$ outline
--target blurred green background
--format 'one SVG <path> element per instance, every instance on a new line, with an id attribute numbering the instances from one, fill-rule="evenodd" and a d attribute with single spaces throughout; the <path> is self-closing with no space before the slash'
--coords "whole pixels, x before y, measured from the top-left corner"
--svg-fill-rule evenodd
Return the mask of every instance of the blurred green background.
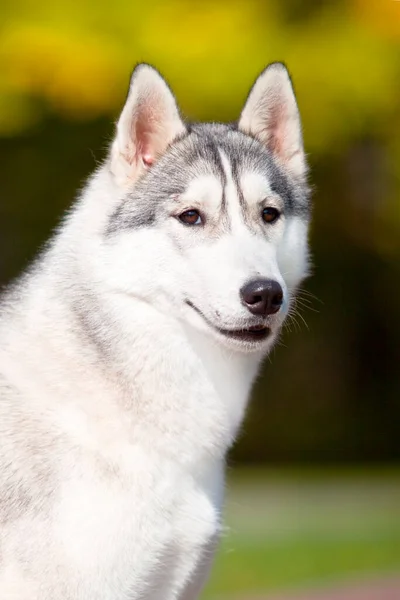
<path id="1" fill-rule="evenodd" d="M 315 208 L 311 239 L 315 270 L 300 298 L 297 318 L 288 324 L 280 345 L 274 350 L 256 387 L 242 436 L 231 457 L 237 476 L 230 485 L 228 521 L 235 531 L 226 537 L 208 594 L 290 586 L 342 574 L 400 567 L 400 478 L 396 466 L 400 457 L 400 386 L 399 367 L 400 299 L 400 2 L 393 0 L 290 0 L 140 1 L 2 0 L 0 15 L 0 284 L 5 284 L 25 267 L 56 224 L 90 171 L 105 154 L 134 64 L 142 60 L 155 64 L 171 83 L 185 115 L 194 120 L 232 120 L 237 118 L 249 88 L 258 72 L 270 61 L 285 60 L 292 74 L 303 119 L 305 143 L 311 166 Z"/>

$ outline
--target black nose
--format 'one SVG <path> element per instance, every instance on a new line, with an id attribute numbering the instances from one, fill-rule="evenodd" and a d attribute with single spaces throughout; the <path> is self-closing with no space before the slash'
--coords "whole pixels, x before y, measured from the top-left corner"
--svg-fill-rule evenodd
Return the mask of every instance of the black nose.
<path id="1" fill-rule="evenodd" d="M 276 281 L 267 279 L 260 279 L 251 281 L 243 286 L 240 292 L 242 302 L 252 314 L 265 316 L 277 313 L 283 303 L 283 291 L 280 284 Z"/>

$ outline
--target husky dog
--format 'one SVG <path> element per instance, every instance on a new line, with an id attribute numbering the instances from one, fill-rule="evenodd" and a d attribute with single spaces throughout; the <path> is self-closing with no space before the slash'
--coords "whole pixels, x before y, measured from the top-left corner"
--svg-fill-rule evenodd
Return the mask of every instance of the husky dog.
<path id="1" fill-rule="evenodd" d="M 6 292 L 1 303 L 0 333 L 0 600 L 190 600 L 197 597 L 206 579 L 221 529 L 225 456 L 239 429 L 257 369 L 276 339 L 297 288 L 308 269 L 307 231 L 309 218 L 309 196 L 299 114 L 288 72 L 281 63 L 271 64 L 255 82 L 236 125 L 184 123 L 172 93 L 158 71 L 143 63 L 134 70 L 128 94 L 107 159 L 92 177 L 49 245 L 29 271 Z"/>

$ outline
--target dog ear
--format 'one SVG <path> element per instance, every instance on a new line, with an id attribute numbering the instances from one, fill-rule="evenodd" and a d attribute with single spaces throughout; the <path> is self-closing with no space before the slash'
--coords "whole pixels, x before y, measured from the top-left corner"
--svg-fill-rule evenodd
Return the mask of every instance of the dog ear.
<path id="1" fill-rule="evenodd" d="M 111 148 L 111 171 L 119 185 L 124 186 L 134 181 L 160 157 L 175 138 L 185 133 L 186 129 L 180 116 L 176 101 L 168 85 L 159 73 L 152 67 L 146 64 L 140 64 L 135 69 L 132 75 L 127 99 L 117 124 L 117 132 Z"/>
<path id="2" fill-rule="evenodd" d="M 263 143 L 281 165 L 296 177 L 304 178 L 307 171 L 305 156 L 303 146 L 300 116 L 294 92 L 289 74 L 285 66 L 281 63 L 272 63 L 262 72 L 253 85 L 239 120 L 238 127 L 245 133 L 253 136 Z"/>

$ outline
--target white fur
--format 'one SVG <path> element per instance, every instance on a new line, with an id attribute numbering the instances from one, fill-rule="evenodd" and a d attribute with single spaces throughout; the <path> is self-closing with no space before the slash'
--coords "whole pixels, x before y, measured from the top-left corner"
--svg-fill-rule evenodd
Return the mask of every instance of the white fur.
<path id="1" fill-rule="evenodd" d="M 196 598 L 206 578 L 221 528 L 225 455 L 236 436 L 261 359 L 266 355 L 286 315 L 289 296 L 305 274 L 307 258 L 306 226 L 297 219 L 281 219 L 268 235 L 255 235 L 242 222 L 228 158 L 223 155 L 231 230 L 205 241 L 200 230 L 192 235 L 173 217 L 160 226 L 122 232 L 105 239 L 104 231 L 127 180 L 138 165 L 129 110 L 137 113 L 132 89 L 122 116 L 110 160 L 93 177 L 44 258 L 3 306 L 0 322 L 0 596 L 4 600 L 188 600 Z M 284 287 L 285 303 L 280 313 L 268 318 L 272 338 L 252 349 L 224 339 L 212 326 L 239 327 L 248 319 L 248 310 L 240 303 L 239 290 L 246 281 L 256 276 L 276 278 Z M 212 176 L 195 179 L 187 191 L 172 203 L 188 210 L 196 200 L 202 203 L 212 224 L 221 201 L 222 185 Z M 158 91 L 144 96 L 156 99 L 164 142 L 181 126 L 167 89 L 152 74 L 144 88 Z M 269 190 L 268 181 L 249 172 L 241 187 L 255 209 Z M 183 301 L 192 300 L 212 325 Z"/>
<path id="2" fill-rule="evenodd" d="M 258 138 L 274 153 L 276 158 L 295 176 L 304 178 L 306 168 L 298 107 L 288 72 L 282 63 L 275 63 L 268 66 L 255 82 L 240 118 L 239 126 L 242 130 L 252 134 Z"/>
<path id="3" fill-rule="evenodd" d="M 165 150 L 175 137 L 185 132 L 174 98 L 166 83 L 155 70 L 144 64 L 136 68 L 132 77 L 127 100 L 117 125 L 117 135 L 112 146 L 111 157 L 111 169 L 119 185 L 126 186 L 132 183 L 146 167 L 150 166 Z"/>

